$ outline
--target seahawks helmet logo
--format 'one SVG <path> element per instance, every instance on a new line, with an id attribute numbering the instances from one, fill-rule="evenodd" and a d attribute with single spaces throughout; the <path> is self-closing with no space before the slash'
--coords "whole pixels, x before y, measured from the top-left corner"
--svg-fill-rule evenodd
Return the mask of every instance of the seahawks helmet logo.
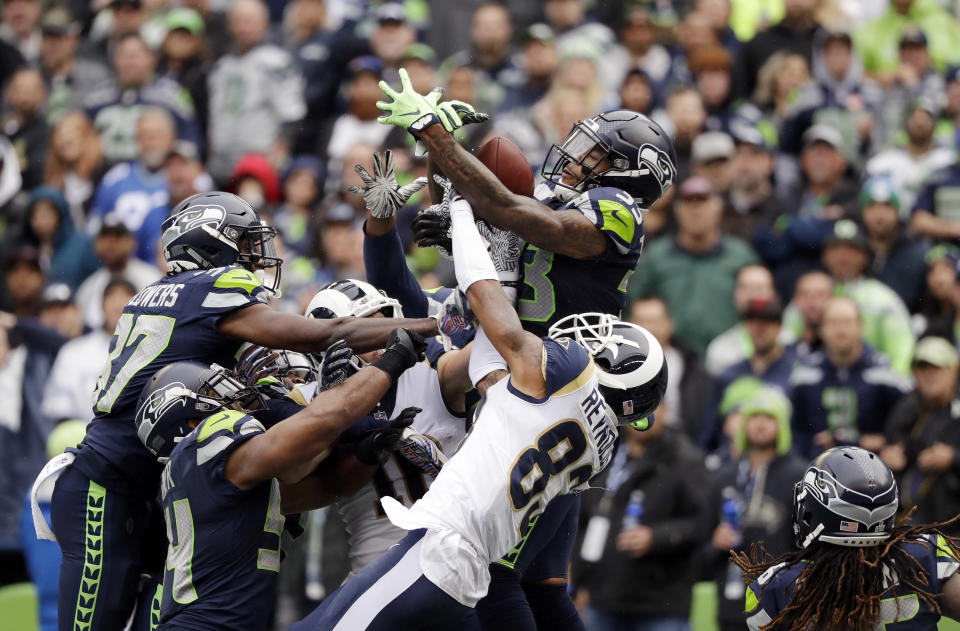
<path id="1" fill-rule="evenodd" d="M 138 414 L 138 434 L 142 441 L 146 442 L 161 418 L 175 406 L 184 406 L 190 392 L 182 382 L 175 382 L 159 389 L 151 394 Z M 151 443 L 157 440 L 153 439 Z"/>
<path id="2" fill-rule="evenodd" d="M 209 225 L 216 227 L 220 225 L 226 217 L 226 210 L 221 206 L 215 206 L 203 206 L 189 209 L 179 214 L 173 224 L 182 233 L 195 229 L 202 225 Z"/>
<path id="3" fill-rule="evenodd" d="M 667 153 L 661 149 L 651 144 L 646 143 L 640 146 L 638 154 L 638 164 L 649 168 L 651 173 L 657 178 L 661 186 L 662 190 L 666 190 L 673 185 L 676 174 L 675 169 Z"/>

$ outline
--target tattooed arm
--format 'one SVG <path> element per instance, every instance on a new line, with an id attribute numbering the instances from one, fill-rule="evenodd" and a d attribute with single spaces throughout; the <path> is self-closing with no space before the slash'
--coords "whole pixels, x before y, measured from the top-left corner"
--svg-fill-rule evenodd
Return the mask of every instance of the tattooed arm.
<path id="1" fill-rule="evenodd" d="M 420 132 L 419 137 L 428 150 L 430 158 L 474 209 L 476 215 L 496 226 L 513 232 L 530 244 L 548 251 L 576 258 L 596 258 L 604 255 L 607 248 L 607 240 L 596 226 L 580 212 L 574 210 L 554 211 L 534 199 L 513 194 L 477 159 L 459 145 L 452 135 L 446 132 L 441 125 L 433 125 Z"/>

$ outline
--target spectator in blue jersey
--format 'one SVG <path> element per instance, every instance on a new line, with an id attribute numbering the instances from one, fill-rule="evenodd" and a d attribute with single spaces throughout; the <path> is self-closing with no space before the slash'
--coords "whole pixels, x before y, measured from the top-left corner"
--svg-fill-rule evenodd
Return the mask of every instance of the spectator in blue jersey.
<path id="1" fill-rule="evenodd" d="M 790 379 L 794 409 L 793 432 L 798 452 L 809 458 L 836 445 L 857 445 L 878 453 L 885 445 L 884 431 L 886 419 L 891 409 L 910 388 L 910 381 L 891 370 L 889 359 L 863 342 L 863 325 L 860 309 L 852 299 L 840 296 L 830 299 L 825 307 L 820 328 L 823 350 L 800 359 Z"/>
<path id="2" fill-rule="evenodd" d="M 731 401 L 732 386 L 744 377 L 750 377 L 785 392 L 790 392 L 789 380 L 796 360 L 794 350 L 780 341 L 783 310 L 780 300 L 774 295 L 749 300 L 741 314 L 743 325 L 753 347 L 752 355 L 722 371 L 713 381 L 711 398 L 705 410 L 705 417 L 700 437 L 700 446 L 707 452 L 719 451 L 725 454 L 731 438 L 737 434 L 740 415 L 728 413 L 730 407 L 738 407 L 739 401 Z"/>
<path id="3" fill-rule="evenodd" d="M 865 182 L 860 195 L 862 218 L 872 258 L 869 269 L 872 276 L 887 285 L 898 294 L 909 311 L 914 312 L 920 307 L 925 284 L 927 243 L 909 234 L 901 223 L 900 214 L 900 199 L 892 178 L 880 176 L 869 179 Z"/>
<path id="4" fill-rule="evenodd" d="M 679 430 L 667 427 L 658 421 L 644 433 L 627 428 L 613 461 L 604 474 L 606 478 L 584 494 L 584 509 L 580 514 L 589 520 L 574 566 L 573 582 L 577 589 L 577 601 L 587 605 L 585 618 L 591 631 L 618 631 L 622 629 L 642 629 L 646 631 L 688 631 L 692 588 L 697 575 L 698 545 L 707 535 L 700 513 L 706 496 L 707 478 L 702 455 Z M 662 406 L 654 415 L 659 419 L 665 411 Z"/>
<path id="5" fill-rule="evenodd" d="M 163 109 L 173 118 L 178 138 L 201 144 L 193 106 L 189 95 L 186 90 L 170 78 L 156 76 L 156 57 L 142 38 L 136 34 L 124 35 L 117 43 L 113 55 L 113 65 L 116 75 L 115 82 L 103 85 L 88 95 L 86 102 L 87 112 L 101 136 L 106 162 L 110 164 L 133 160 L 137 158 L 136 128 L 140 115 L 145 108 L 153 106 Z"/>
<path id="6" fill-rule="evenodd" d="M 915 235 L 937 241 L 949 241 L 955 244 L 960 244 L 960 166 L 954 163 L 933 173 L 918 195 L 909 220 L 909 228 Z"/>
<path id="7" fill-rule="evenodd" d="M 163 170 L 165 162 L 176 140 L 174 121 L 164 109 L 151 108 L 143 111 L 136 123 L 136 135 L 138 156 L 136 160 L 118 164 L 106 173 L 96 190 L 88 227 L 89 232 L 96 233 L 104 217 L 109 213 L 115 213 L 137 239 L 137 257 L 144 261 L 152 263 L 155 259 L 156 243 L 161 233 L 160 226 L 169 213 L 169 195 L 167 182 Z"/>
<path id="8" fill-rule="evenodd" d="M 791 451 L 791 433 L 790 426 L 792 409 L 789 399 L 778 389 L 764 387 L 749 397 L 740 407 L 741 425 L 734 439 L 737 458 L 717 471 L 712 477 L 702 518 L 713 533 L 706 550 L 707 570 L 718 587 L 718 621 L 721 631 L 742 631 L 745 588 L 739 569 L 729 562 L 730 550 L 749 550 L 755 542 L 762 541 L 774 556 L 792 550 L 793 538 L 791 523 L 794 482 L 802 476 L 806 463 Z"/>
<path id="9" fill-rule="evenodd" d="M 27 215 L 21 242 L 36 248 L 40 255 L 41 264 L 45 269 L 47 278 L 52 282 L 64 282 L 74 290 L 91 274 L 101 267 L 94 253 L 90 236 L 76 228 L 73 224 L 67 203 L 62 194 L 52 187 L 42 186 L 31 191 Z"/>
<path id="10" fill-rule="evenodd" d="M 905 511 L 916 505 L 917 511 L 912 518 L 919 523 L 938 522 L 951 518 L 960 511 L 960 395 L 957 389 L 960 359 L 954 346 L 943 337 L 926 337 L 919 341 L 913 360 L 913 373 L 917 388 L 905 397 L 893 408 L 887 423 L 886 434 L 889 445 L 880 453 L 883 459 L 897 475 L 901 490 L 901 505 Z M 953 526 L 953 534 L 959 527 Z"/>

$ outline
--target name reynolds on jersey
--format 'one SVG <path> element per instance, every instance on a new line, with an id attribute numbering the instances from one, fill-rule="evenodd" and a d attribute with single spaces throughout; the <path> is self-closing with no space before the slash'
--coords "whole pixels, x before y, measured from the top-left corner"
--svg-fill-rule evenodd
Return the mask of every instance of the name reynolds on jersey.
<path id="1" fill-rule="evenodd" d="M 613 456 L 613 446 L 617 437 L 616 431 L 612 427 L 607 415 L 605 402 L 596 386 L 588 396 L 579 402 L 580 408 L 589 425 L 598 453 L 599 466 L 596 474 L 606 468 Z"/>
<path id="2" fill-rule="evenodd" d="M 179 297 L 179 292 L 186 286 L 183 284 L 166 284 L 164 285 L 152 285 L 145 288 L 138 293 L 128 302 L 128 306 L 147 307 L 173 307 Z"/>

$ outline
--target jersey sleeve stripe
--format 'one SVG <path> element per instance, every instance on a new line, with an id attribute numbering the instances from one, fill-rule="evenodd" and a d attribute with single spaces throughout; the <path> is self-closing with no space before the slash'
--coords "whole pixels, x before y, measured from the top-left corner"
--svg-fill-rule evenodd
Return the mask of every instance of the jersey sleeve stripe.
<path id="1" fill-rule="evenodd" d="M 248 295 L 252 295 L 255 289 L 262 285 L 255 275 L 248 271 L 243 269 L 231 269 L 218 277 L 214 283 L 214 288 L 233 289 L 241 289 L 247 292 Z"/>
<path id="2" fill-rule="evenodd" d="M 215 309 L 244 306 L 250 304 L 250 301 L 242 295 L 233 293 L 220 293 L 210 292 L 206 297 L 200 307 Z"/>
<path id="3" fill-rule="evenodd" d="M 756 614 L 749 616 L 746 620 L 748 627 L 751 631 L 758 631 L 770 623 L 772 620 L 771 616 L 764 610 L 760 609 Z"/>
<path id="4" fill-rule="evenodd" d="M 574 379 L 568 383 L 559 390 L 553 393 L 552 396 L 563 396 L 577 390 L 585 385 L 594 376 L 594 363 L 592 357 L 582 372 Z"/>

